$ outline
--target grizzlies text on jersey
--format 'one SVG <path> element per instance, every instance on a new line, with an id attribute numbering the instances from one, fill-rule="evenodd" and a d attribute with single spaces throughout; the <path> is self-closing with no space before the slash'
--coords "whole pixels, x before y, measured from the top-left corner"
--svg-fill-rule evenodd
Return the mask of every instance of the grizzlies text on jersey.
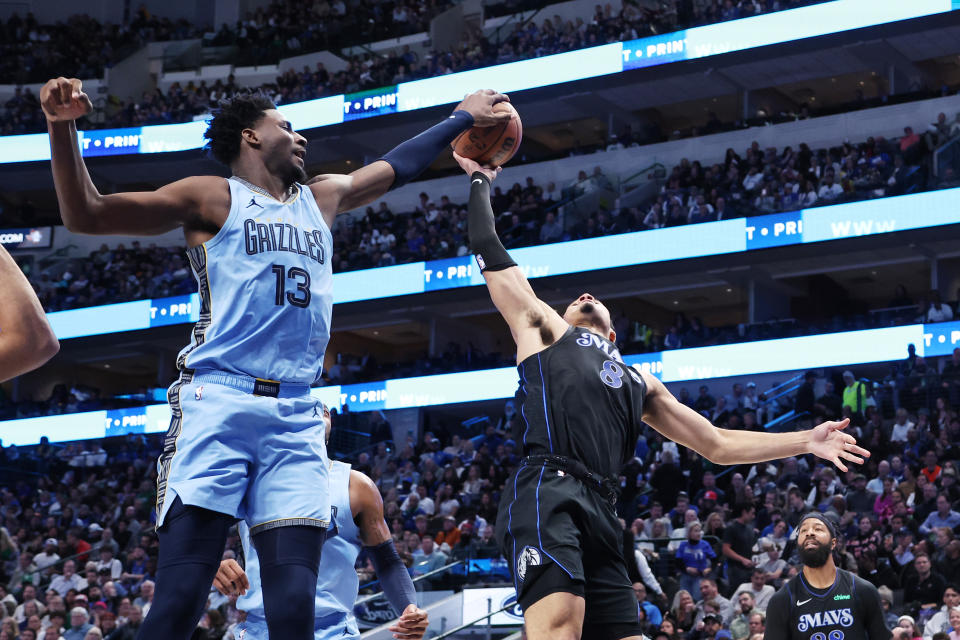
<path id="1" fill-rule="evenodd" d="M 883 613 L 878 592 L 875 586 L 847 571 L 838 569 L 834 584 L 825 591 L 811 588 L 801 573 L 788 581 L 771 599 L 767 610 L 766 637 L 787 640 L 889 640 L 890 634 L 885 625 Z"/>

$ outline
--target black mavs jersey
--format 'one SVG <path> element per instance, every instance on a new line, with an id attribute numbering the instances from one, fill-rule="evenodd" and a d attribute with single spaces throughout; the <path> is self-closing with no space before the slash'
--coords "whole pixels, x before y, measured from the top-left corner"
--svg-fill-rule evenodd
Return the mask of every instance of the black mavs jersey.
<path id="1" fill-rule="evenodd" d="M 883 612 L 878 592 L 875 586 L 847 571 L 838 569 L 834 584 L 826 590 L 815 589 L 808 584 L 801 573 L 791 579 L 771 598 L 767 611 L 765 638 L 780 640 L 888 640 L 891 632 L 885 627 Z"/>
<path id="2" fill-rule="evenodd" d="M 523 444 L 524 460 L 507 482 L 496 518 L 496 535 L 505 557 L 510 559 L 519 605 L 525 609 L 552 592 L 568 592 L 585 598 L 584 638 L 640 636 L 637 620 L 637 602 L 626 571 L 622 549 L 622 532 L 610 494 L 597 486 L 596 476 L 614 480 L 623 464 L 631 458 L 642 428 L 642 413 L 646 387 L 638 371 L 624 365 L 616 347 L 606 339 L 586 329 L 571 326 L 556 343 L 522 361 L 518 366 L 520 378 L 516 399 L 520 414 L 514 423 L 514 438 Z"/>
<path id="3" fill-rule="evenodd" d="M 619 351 L 609 340 L 584 328 L 570 327 L 556 343 L 525 359 L 517 366 L 520 377 L 516 400 L 521 416 L 514 424 L 514 440 L 522 443 L 524 454 L 554 454 L 578 460 L 592 472 L 615 479 L 621 468 L 633 455 L 636 443 L 641 434 L 643 404 L 646 388 L 639 373 L 623 363 Z"/>

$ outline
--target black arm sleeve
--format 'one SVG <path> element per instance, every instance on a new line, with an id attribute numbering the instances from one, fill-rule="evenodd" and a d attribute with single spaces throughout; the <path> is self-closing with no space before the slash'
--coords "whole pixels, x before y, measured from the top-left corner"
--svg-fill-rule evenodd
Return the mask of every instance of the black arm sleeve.
<path id="1" fill-rule="evenodd" d="M 496 232 L 493 212 L 490 202 L 490 181 L 482 172 L 475 172 L 471 177 L 471 189 L 468 210 L 468 236 L 471 250 L 476 256 L 481 271 L 496 271 L 506 269 L 516 265 L 502 244 Z"/>
<path id="2" fill-rule="evenodd" d="M 860 614 L 867 632 L 867 640 L 889 640 L 891 631 L 885 625 L 882 606 L 877 588 L 871 583 L 859 577 L 855 577 L 855 591 L 859 604 Z"/>
<path id="3" fill-rule="evenodd" d="M 371 552 L 371 558 L 378 577 L 388 600 L 395 610 L 400 616 L 409 604 L 416 604 L 416 591 L 412 581 L 396 550 L 392 538 L 381 544 L 367 549 Z"/>
<path id="4" fill-rule="evenodd" d="M 764 640 L 784 640 L 791 637 L 791 633 L 789 615 L 790 610 L 789 591 L 785 585 L 771 598 L 766 611 L 765 629 Z"/>
<path id="5" fill-rule="evenodd" d="M 466 111 L 458 110 L 449 117 L 413 138 L 402 143 L 380 158 L 390 164 L 395 172 L 395 179 L 391 188 L 397 188 L 413 179 L 425 170 L 442 151 L 461 133 L 471 128 L 475 122 L 473 116 Z"/>

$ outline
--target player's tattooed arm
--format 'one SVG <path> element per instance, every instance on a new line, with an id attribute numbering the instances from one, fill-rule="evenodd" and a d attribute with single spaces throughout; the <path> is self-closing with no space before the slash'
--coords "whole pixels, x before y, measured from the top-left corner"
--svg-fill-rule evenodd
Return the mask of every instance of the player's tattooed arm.
<path id="1" fill-rule="evenodd" d="M 84 163 L 79 146 L 75 120 L 89 113 L 92 107 L 89 97 L 83 92 L 80 80 L 60 77 L 47 82 L 40 91 L 41 106 L 47 118 L 53 176 L 61 214 L 66 228 L 79 233 L 103 234 L 157 235 L 185 225 L 200 228 L 204 207 L 210 199 L 220 197 L 223 210 L 229 210 L 229 192 L 224 179 L 213 176 L 205 176 L 186 178 L 151 192 L 132 192 L 103 195 L 95 186 Z"/>
<path id="2" fill-rule="evenodd" d="M 55 355 L 59 349 L 59 343 L 47 320 L 43 309 L 30 284 L 12 257 L 0 245 L 0 383 L 39 367 Z"/>
<path id="3" fill-rule="evenodd" d="M 764 433 L 717 428 L 702 415 L 678 401 L 656 376 L 641 371 L 647 390 L 644 406 L 643 420 L 666 437 L 693 450 L 714 463 L 725 465 L 754 463 L 811 453 L 832 463 L 842 471 L 847 471 L 844 460 L 860 464 L 870 455 L 868 451 L 856 445 L 856 439 L 842 431 L 850 421 L 825 422 L 810 430 L 782 433 Z"/>

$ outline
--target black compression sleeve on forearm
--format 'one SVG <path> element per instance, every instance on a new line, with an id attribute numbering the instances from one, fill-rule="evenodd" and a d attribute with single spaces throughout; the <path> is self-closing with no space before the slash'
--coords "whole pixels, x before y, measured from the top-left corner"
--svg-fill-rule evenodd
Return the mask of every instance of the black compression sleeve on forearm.
<path id="1" fill-rule="evenodd" d="M 473 126 L 474 117 L 466 111 L 458 110 L 449 117 L 413 138 L 402 143 L 391 150 L 380 159 L 389 163 L 394 168 L 395 178 L 391 188 L 397 188 L 415 178 L 426 169 L 441 152 L 461 133 Z"/>
<path id="2" fill-rule="evenodd" d="M 374 567 L 387 599 L 400 616 L 409 604 L 416 604 L 416 592 L 412 580 L 396 550 L 393 540 L 389 539 L 385 542 L 373 547 L 368 547 Z"/>
<path id="3" fill-rule="evenodd" d="M 496 232 L 493 212 L 490 201 L 490 183 L 487 177 L 481 172 L 474 172 L 471 178 L 471 189 L 468 210 L 468 236 L 471 250 L 475 255 L 481 271 L 496 271 L 506 269 L 516 265 L 502 244 Z"/>

